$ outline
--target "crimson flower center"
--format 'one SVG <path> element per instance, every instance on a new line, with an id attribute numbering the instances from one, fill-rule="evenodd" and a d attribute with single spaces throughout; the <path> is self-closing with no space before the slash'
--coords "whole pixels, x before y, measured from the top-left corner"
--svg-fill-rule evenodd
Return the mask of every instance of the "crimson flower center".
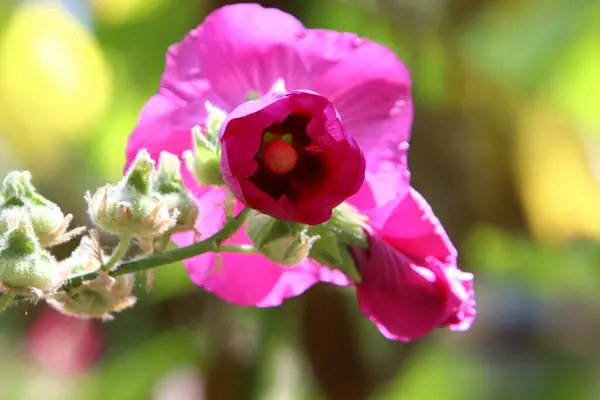
<path id="1" fill-rule="evenodd" d="M 317 191 L 326 179 L 327 172 L 324 154 L 319 144 L 307 135 L 307 125 L 313 119 L 313 115 L 300 111 L 296 111 L 291 113 L 280 122 L 273 123 L 262 131 L 262 139 L 260 148 L 254 158 L 257 163 L 257 170 L 249 179 L 258 188 L 276 200 L 285 195 L 293 203 L 300 201 L 308 194 Z"/>
<path id="2" fill-rule="evenodd" d="M 281 139 L 276 139 L 267 146 L 264 156 L 264 162 L 271 172 L 279 175 L 288 173 L 290 171 L 295 167 L 298 160 L 298 154 L 294 147 L 286 141 Z"/>

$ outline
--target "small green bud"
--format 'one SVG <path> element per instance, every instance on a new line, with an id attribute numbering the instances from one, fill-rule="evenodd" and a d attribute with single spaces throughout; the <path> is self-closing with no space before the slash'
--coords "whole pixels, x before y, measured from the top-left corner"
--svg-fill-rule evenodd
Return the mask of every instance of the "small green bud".
<path id="1" fill-rule="evenodd" d="M 246 227 L 246 232 L 249 237 L 258 251 L 273 261 L 283 265 L 297 265 L 307 258 L 311 248 L 319 236 L 310 236 L 307 234 L 308 226 L 301 224 L 285 221 L 278 220 L 253 210 L 248 217 Z"/>
<path id="2" fill-rule="evenodd" d="M 50 253 L 41 247 L 28 216 L 22 209 L 12 211 L 6 222 L 7 229 L 0 247 L 0 291 L 7 293 L 33 293 L 39 296 L 52 291 L 63 284 L 68 275 L 68 271 L 57 263 Z"/>
<path id="3" fill-rule="evenodd" d="M 156 237 L 164 233 L 174 226 L 177 220 L 177 213 L 171 212 L 159 194 L 152 191 L 151 182 L 154 171 L 154 162 L 147 151 L 144 149 L 139 152 L 131 166 L 120 182 L 116 185 L 107 185 L 99 189 L 92 195 L 88 192 L 85 197 L 88 205 L 88 212 L 94 224 L 107 232 L 120 236 L 129 235 L 139 238 Z"/>
<path id="4" fill-rule="evenodd" d="M 181 174 L 181 164 L 177 156 L 167 152 L 161 152 L 158 167 L 153 180 L 153 187 L 155 192 L 159 193 L 162 197 L 163 201 L 167 206 L 171 214 L 178 213 L 175 226 L 170 230 L 175 231 L 185 231 L 194 229 L 194 226 L 199 213 L 198 207 L 195 201 L 184 186 Z"/>
<path id="5" fill-rule="evenodd" d="M 191 172 L 193 172 L 196 178 L 201 185 L 215 185 L 220 186 L 225 185 L 220 167 L 221 150 L 218 141 L 214 143 L 210 141 L 206 130 L 203 132 L 199 126 L 195 126 L 192 131 L 194 146 L 194 151 L 186 150 L 183 155 L 186 165 Z"/>
<path id="6" fill-rule="evenodd" d="M 194 174 L 201 185 L 214 185 L 223 186 L 224 182 L 220 168 L 221 150 L 219 142 L 219 132 L 222 124 L 227 116 L 226 112 L 214 106 L 210 102 L 206 102 L 205 106 L 207 113 L 207 117 L 205 127 L 196 126 L 192 128 L 192 137 L 194 145 L 194 151 L 186 151 L 183 155 L 188 169 Z"/>
<path id="7" fill-rule="evenodd" d="M 6 176 L 3 182 L 0 192 L 0 197 L 1 201 L 0 210 L 17 208 L 21 208 L 25 210 L 42 247 L 49 247 L 66 242 L 85 231 L 86 227 L 81 227 L 68 231 L 69 226 L 73 218 L 71 214 L 65 215 L 58 205 L 45 198 L 38 193 L 31 182 L 31 174 L 27 171 L 13 171 Z M 4 231 L 5 225 L 0 222 L 0 232 Z"/>
<path id="8" fill-rule="evenodd" d="M 218 141 L 220 129 L 222 124 L 227 116 L 226 112 L 216 107 L 209 102 L 205 102 L 205 107 L 207 112 L 206 129 L 206 133 L 207 139 L 211 142 L 215 144 L 215 148 L 218 144 Z"/>
<path id="9" fill-rule="evenodd" d="M 356 282 L 360 282 L 361 278 L 356 268 L 355 262 L 348 249 L 349 246 L 367 248 L 369 245 L 367 236 L 365 232 L 366 222 L 366 218 L 359 213 L 355 208 L 346 203 L 343 203 L 334 209 L 332 216 L 329 220 L 322 224 L 309 227 L 309 234 L 320 235 L 320 240 L 315 243 L 310 252 L 310 257 L 314 259 L 321 264 L 328 267 L 339 269 Z"/>
<path id="10" fill-rule="evenodd" d="M 99 277 L 91 281 L 85 282 L 80 286 L 67 292 L 59 292 L 55 294 L 50 298 L 46 300 L 49 305 L 62 313 L 73 316 L 83 318 L 99 318 L 105 320 L 110 320 L 114 318 L 112 314 L 131 307 L 136 303 L 136 298 L 131 295 L 134 285 L 134 278 L 133 274 L 128 274 L 116 277 L 112 277 L 106 273 L 102 273 Z"/>
<path id="11" fill-rule="evenodd" d="M 260 248 L 260 252 L 270 259 L 282 265 L 297 265 L 306 259 L 313 244 L 319 238 L 316 236 L 310 237 L 305 232 L 301 232 L 299 236 L 295 238 L 291 237 L 282 237 L 271 241 L 267 243 Z"/>

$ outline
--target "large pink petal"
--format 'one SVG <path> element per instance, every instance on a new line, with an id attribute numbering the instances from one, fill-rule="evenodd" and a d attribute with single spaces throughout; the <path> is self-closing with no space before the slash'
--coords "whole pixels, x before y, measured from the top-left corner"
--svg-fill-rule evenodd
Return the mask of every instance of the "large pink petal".
<path id="1" fill-rule="evenodd" d="M 420 265 L 416 263 L 399 249 L 395 248 L 381 238 L 372 236 L 370 242 L 371 246 L 368 252 L 362 249 L 352 249 L 363 279 L 357 286 L 357 294 L 360 307 L 363 313 L 375 323 L 386 337 L 402 340 L 419 338 L 439 326 L 450 326 L 456 330 L 467 329 L 475 318 L 475 306 L 472 289 L 472 275 L 464 273 L 453 267 L 449 267 L 433 257 L 425 257 Z"/>
<path id="2" fill-rule="evenodd" d="M 212 292 L 226 301 L 243 306 L 271 307 L 280 305 L 285 299 L 299 295 L 317 282 L 327 282 L 342 286 L 350 284 L 349 280 L 339 271 L 326 269 L 307 261 L 295 266 L 282 266 L 260 255 L 251 255 L 240 253 L 222 253 L 220 265 L 213 269 L 210 273 L 206 274 L 202 284 L 205 290 Z M 251 240 L 245 235 L 243 228 L 226 243 L 230 244 L 249 244 Z"/>
<path id="3" fill-rule="evenodd" d="M 387 338 L 405 341 L 421 337 L 437 327 L 447 326 L 456 331 L 464 331 L 470 328 L 475 318 L 475 302 L 472 290 L 472 275 L 460 271 L 454 268 L 447 268 L 436 260 L 431 258 L 426 261 L 427 267 L 411 266 L 412 274 L 406 273 L 385 274 L 388 286 L 370 285 L 362 284 L 357 286 L 357 296 L 361 311 L 375 323 L 382 334 Z M 391 290 L 391 285 L 396 285 L 396 290 Z M 464 276 L 459 277 L 455 272 Z"/>
<path id="4" fill-rule="evenodd" d="M 197 202 L 200 212 L 195 226 L 201 236 L 196 237 L 196 233 L 190 231 L 176 234 L 172 236 L 172 240 L 180 247 L 188 246 L 202 239 L 209 237 L 220 229 L 225 220 L 224 202 L 226 197 L 226 192 L 224 188 L 216 187 L 205 187 L 196 191 L 197 196 Z M 204 286 L 207 278 L 214 270 L 216 259 L 215 253 L 206 253 L 184 260 L 184 264 L 191 280 L 198 286 Z"/>
<path id="5" fill-rule="evenodd" d="M 379 326 L 383 326 L 388 333 L 401 340 L 417 338 L 424 335 L 445 321 L 451 314 L 453 304 L 448 304 L 451 298 L 445 276 L 440 271 L 439 263 L 433 258 L 426 268 L 414 264 L 403 254 L 378 238 L 372 238 L 370 251 L 354 250 L 363 279 L 357 286 L 357 295 L 361 311 Z"/>
<path id="6" fill-rule="evenodd" d="M 316 283 L 325 282 L 341 286 L 346 286 L 352 284 L 342 272 L 318 266 L 308 261 L 296 266 L 281 266 L 260 255 L 253 255 L 238 253 L 207 253 L 184 261 L 188 274 L 194 283 L 224 300 L 242 306 L 272 307 L 280 305 L 285 299 L 299 295 Z M 215 233 L 225 221 L 224 204 L 226 194 L 223 188 L 204 187 L 198 201 L 201 213 L 196 225 L 201 232 L 202 239 Z M 174 235 L 173 239 L 179 247 L 190 245 L 196 241 L 191 231 Z M 226 244 L 251 244 L 243 227 L 228 240 Z M 235 212 L 239 212 L 243 206 L 236 201 Z"/>
<path id="7" fill-rule="evenodd" d="M 408 70 L 392 51 L 384 46 L 353 34 L 326 30 L 311 29 L 306 31 L 296 45 L 303 62 L 308 67 L 312 77 L 311 89 L 327 97 L 340 113 L 346 126 L 367 151 L 378 145 L 380 135 L 388 136 L 396 145 L 409 140 L 412 120 L 411 80 Z M 296 81 L 285 82 L 289 89 L 298 89 Z"/>
<path id="8" fill-rule="evenodd" d="M 160 93 L 155 95 L 146 103 L 141 112 L 138 123 L 128 141 L 126 150 L 127 164 L 131 163 L 139 151 L 144 148 L 148 150 L 154 160 L 158 160 L 158 157 L 161 151 L 167 151 L 179 155 L 185 150 L 192 148 L 192 139 L 190 127 L 182 126 L 176 123 L 176 115 L 179 109 L 178 102 L 166 95 Z"/>
<path id="9" fill-rule="evenodd" d="M 380 228 L 379 233 L 385 240 L 404 253 L 414 258 L 416 262 L 420 262 L 427 257 L 434 257 L 443 262 L 455 265 L 457 257 L 457 252 L 440 222 L 425 199 L 415 190 L 411 188 L 408 193 L 395 207 L 384 226 Z"/>
<path id="10" fill-rule="evenodd" d="M 297 42 L 298 51 L 311 76 L 311 89 L 327 97 L 340 113 L 344 126 L 355 138 L 361 147 L 367 160 L 367 179 L 378 183 L 372 186 L 373 196 L 378 203 L 385 203 L 402 196 L 408 189 L 410 175 L 407 168 L 407 153 L 413 114 L 413 107 L 411 95 L 411 84 L 409 72 L 392 51 L 381 45 L 353 34 L 323 30 L 307 30 L 302 39 Z M 296 81 L 289 81 L 287 89 L 296 89 Z"/>
<path id="11" fill-rule="evenodd" d="M 194 43 L 194 48 L 190 50 L 190 55 L 194 54 L 198 62 L 198 70 L 211 84 L 214 90 L 230 110 L 242 103 L 250 91 L 265 94 L 279 78 L 283 78 L 286 82 L 294 76 L 303 75 L 301 64 L 289 45 L 304 31 L 303 25 L 294 17 L 277 9 L 263 7 L 257 4 L 237 4 L 222 7 L 207 16 L 203 23 L 188 36 Z"/>

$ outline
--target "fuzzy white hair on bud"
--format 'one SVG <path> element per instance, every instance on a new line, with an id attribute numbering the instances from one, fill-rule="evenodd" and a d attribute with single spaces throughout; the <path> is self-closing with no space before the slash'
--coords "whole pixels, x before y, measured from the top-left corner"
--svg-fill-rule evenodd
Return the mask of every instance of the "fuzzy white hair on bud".
<path id="1" fill-rule="evenodd" d="M 160 194 L 153 190 L 154 168 L 155 164 L 146 150 L 141 150 L 136 157 L 130 168 L 120 182 L 115 185 L 107 185 L 97 190 L 94 194 L 86 193 L 85 199 L 88 205 L 88 212 L 93 223 L 106 232 L 121 236 L 127 235 L 138 238 L 155 237 L 162 235 L 174 226 L 177 222 L 179 211 L 170 209 Z"/>

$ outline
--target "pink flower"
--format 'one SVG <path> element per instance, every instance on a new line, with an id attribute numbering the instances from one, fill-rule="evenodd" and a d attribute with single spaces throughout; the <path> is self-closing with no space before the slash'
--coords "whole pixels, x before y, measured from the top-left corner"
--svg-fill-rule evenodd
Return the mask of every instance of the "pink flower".
<path id="1" fill-rule="evenodd" d="M 376 324 L 383 335 L 389 338 L 407 341 L 424 336 L 437 326 L 447 326 L 454 330 L 468 330 L 476 316 L 472 274 L 460 271 L 456 266 L 457 253 L 438 220 L 423 197 L 411 188 L 407 195 L 393 206 L 391 211 L 384 220 L 375 221 L 369 232 L 370 249 L 351 248 L 362 280 L 357 286 L 357 295 L 361 311 Z"/>
<path id="2" fill-rule="evenodd" d="M 30 357 L 44 367 L 61 374 L 73 374 L 82 372 L 88 369 L 95 363 L 104 347 L 104 338 L 95 321 L 84 319 L 80 319 L 62 314 L 50 308 L 46 308 L 35 320 L 30 327 L 27 338 L 27 346 Z"/>
<path id="3" fill-rule="evenodd" d="M 361 195 L 380 205 L 406 195 L 409 187 L 409 175 L 406 163 L 412 113 L 409 73 L 392 51 L 383 46 L 349 33 L 307 29 L 294 17 L 279 10 L 266 8 L 256 4 L 238 4 L 222 7 L 209 15 L 201 25 L 169 49 L 159 91 L 145 105 L 127 146 L 127 157 L 129 164 L 141 148 L 146 148 L 156 161 L 162 150 L 177 154 L 192 148 L 191 128 L 197 124 L 205 124 L 207 115 L 204 105 L 207 101 L 229 113 L 242 104 L 250 92 L 266 95 L 277 81 L 283 80 L 288 91 L 309 90 L 326 98 L 338 111 L 345 130 L 355 139 L 363 152 L 366 162 L 365 178 L 378 183 Z M 196 284 L 228 301 L 241 305 L 276 306 L 286 298 L 298 295 L 315 283 L 321 281 L 342 285 L 351 283 L 341 272 L 319 267 L 309 262 L 290 268 L 282 267 L 261 256 L 224 253 L 219 267 L 213 254 L 201 255 L 185 261 L 188 273 Z M 225 218 L 223 207 L 225 192 L 224 187 L 209 186 L 199 187 L 189 172 L 183 170 L 185 183 L 196 196 L 201 212 L 197 227 L 204 238 L 218 230 Z M 173 237 L 179 247 L 194 243 L 194 235 L 189 232 Z M 231 243 L 250 243 L 245 234 L 241 231 L 232 239 Z"/>
<path id="4" fill-rule="evenodd" d="M 323 223 L 331 217 L 333 209 L 358 191 L 364 180 L 365 162 L 361 151 L 353 138 L 347 134 L 336 111 L 326 98 L 315 93 L 297 91 L 286 93 L 272 93 L 258 100 L 247 102 L 236 108 L 227 118 L 221 128 L 222 159 L 221 164 L 225 181 L 235 197 L 247 206 L 278 219 L 313 225 Z"/>

